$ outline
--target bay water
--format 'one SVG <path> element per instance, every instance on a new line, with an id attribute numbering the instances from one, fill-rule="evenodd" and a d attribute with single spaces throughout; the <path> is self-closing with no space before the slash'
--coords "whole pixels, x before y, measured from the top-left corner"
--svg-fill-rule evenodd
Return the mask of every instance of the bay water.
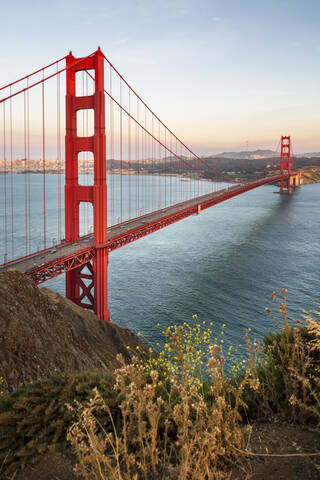
<path id="1" fill-rule="evenodd" d="M 265 311 L 266 307 L 275 309 L 270 297 L 273 291 L 279 292 L 283 288 L 288 289 L 288 311 L 290 320 L 294 321 L 300 317 L 302 309 L 310 309 L 320 302 L 320 184 L 303 185 L 292 196 L 283 196 L 273 193 L 279 189 L 271 185 L 258 188 L 179 222 L 111 253 L 109 261 L 109 306 L 113 321 L 120 326 L 139 332 L 153 345 L 163 342 L 162 329 L 166 326 L 194 321 L 192 315 L 197 314 L 199 321 L 212 322 L 217 333 L 225 323 L 224 346 L 243 344 L 244 329 L 251 328 L 254 337 L 261 339 L 264 333 L 273 328 L 273 322 Z M 57 175 L 47 175 L 48 230 L 53 232 L 57 217 L 55 210 Z M 20 249 L 23 256 L 24 233 L 25 229 L 22 207 L 18 212 L 21 217 L 15 226 L 16 253 Z M 46 282 L 45 286 L 64 295 L 64 276 Z M 30 175 L 31 191 L 41 193 L 41 179 L 39 175 Z M 33 231 L 41 233 L 42 219 L 40 212 L 38 217 L 32 217 Z M 23 175 L 15 175 L 15 182 L 23 181 Z M 132 176 L 130 180 L 134 192 L 136 178 Z M 22 184 L 20 193 L 23 198 L 24 192 Z"/>

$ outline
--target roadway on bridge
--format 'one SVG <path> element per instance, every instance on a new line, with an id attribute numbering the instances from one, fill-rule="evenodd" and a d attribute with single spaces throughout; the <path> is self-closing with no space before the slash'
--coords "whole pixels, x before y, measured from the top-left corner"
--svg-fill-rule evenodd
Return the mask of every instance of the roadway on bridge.
<path id="1" fill-rule="evenodd" d="M 127 221 L 108 228 L 108 243 L 114 239 L 136 229 L 150 224 L 164 218 L 168 217 L 177 212 L 182 211 L 188 208 L 203 204 L 218 197 L 226 197 L 226 193 L 232 197 L 237 194 L 237 190 L 241 190 L 243 185 L 239 184 L 234 186 L 225 188 L 175 205 L 153 212 L 144 215 Z M 11 269 L 16 269 L 24 273 L 36 269 L 40 269 L 55 260 L 70 256 L 80 251 L 94 246 L 94 242 L 93 233 L 80 238 L 80 240 L 73 243 L 62 243 L 49 249 L 39 251 L 33 254 L 7 263 L 0 266 L 0 271 Z M 271 176 L 264 183 L 271 183 L 278 180 L 279 176 Z M 248 183 L 248 189 L 255 188 Z M 258 186 L 255 182 L 251 184 Z"/>

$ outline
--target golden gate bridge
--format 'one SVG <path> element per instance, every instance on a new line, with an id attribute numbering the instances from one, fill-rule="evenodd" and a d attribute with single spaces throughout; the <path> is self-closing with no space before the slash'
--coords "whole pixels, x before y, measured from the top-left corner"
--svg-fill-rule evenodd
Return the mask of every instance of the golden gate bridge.
<path id="1" fill-rule="evenodd" d="M 70 53 L 52 63 L 0 88 L 2 113 L 0 126 L 2 149 L 1 229 L 0 234 L 4 262 L 0 266 L 0 270 L 17 269 L 23 272 L 38 284 L 64 273 L 66 277 L 66 297 L 82 307 L 91 309 L 104 321 L 110 320 L 108 305 L 108 258 L 110 252 L 210 207 L 264 185 L 278 183 L 281 193 L 289 193 L 300 181 L 300 174 L 291 170 L 291 136 L 282 136 L 280 159 L 278 169 L 266 169 L 255 179 L 235 179 L 220 172 L 186 146 L 159 118 L 99 49 L 86 57 L 76 58 Z M 20 196 L 19 205 L 15 200 L 17 189 L 15 181 L 15 167 L 17 157 L 22 158 L 24 183 L 19 182 Z M 53 158 L 57 177 L 56 192 L 48 191 L 48 158 Z M 40 166 L 41 190 L 34 194 L 30 177 L 36 163 Z M 23 244 L 24 252 L 16 246 L 17 221 L 24 224 Z M 52 233 L 53 216 L 56 224 L 53 245 L 47 240 Z M 32 226 L 35 220 L 42 225 L 41 232 Z M 41 160 L 35 163 L 33 156 Z"/>

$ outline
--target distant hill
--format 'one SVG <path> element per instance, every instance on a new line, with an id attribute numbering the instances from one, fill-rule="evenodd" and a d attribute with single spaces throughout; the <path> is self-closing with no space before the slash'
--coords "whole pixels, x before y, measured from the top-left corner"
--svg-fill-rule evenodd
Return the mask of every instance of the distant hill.
<path id="1" fill-rule="evenodd" d="M 213 156 L 213 158 L 220 157 L 218 158 L 241 159 L 253 159 L 268 158 L 273 157 L 278 155 L 277 152 L 270 150 L 266 149 L 266 150 L 259 149 L 257 150 L 251 151 L 229 152 L 223 152 Z"/>
<path id="2" fill-rule="evenodd" d="M 295 154 L 293 155 L 300 158 L 320 158 L 320 152 L 310 152 L 312 153 Z"/>
<path id="3" fill-rule="evenodd" d="M 272 150 L 266 149 L 260 149 L 252 151 L 228 152 L 224 152 L 214 155 L 210 156 L 210 158 L 238 159 L 253 160 L 264 159 L 264 158 L 268 159 L 279 156 L 281 152 L 276 152 Z M 293 154 L 297 158 L 320 158 L 320 152 L 308 152 L 310 153 Z"/>

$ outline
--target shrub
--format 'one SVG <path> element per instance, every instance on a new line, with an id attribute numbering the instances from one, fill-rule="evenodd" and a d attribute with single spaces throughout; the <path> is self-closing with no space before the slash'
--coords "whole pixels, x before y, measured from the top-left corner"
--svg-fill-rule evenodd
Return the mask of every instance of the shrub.
<path id="1" fill-rule="evenodd" d="M 39 456 L 49 450 L 63 450 L 67 447 L 66 432 L 72 422 L 72 412 L 66 408 L 66 403 L 71 403 L 76 400 L 82 403 L 87 402 L 92 395 L 92 389 L 97 386 L 101 394 L 107 400 L 112 416 L 116 419 L 118 411 L 112 388 L 113 382 L 111 375 L 100 373 L 67 373 L 63 374 L 59 373 L 48 378 L 33 382 L 10 394 L 6 394 L 0 398 L 0 465 L 2 465 L 2 473 L 8 474 L 13 472 L 27 464 L 36 462 Z"/>
<path id="2" fill-rule="evenodd" d="M 201 346 L 201 329 L 195 326 L 196 341 L 192 341 L 189 326 L 169 327 L 166 332 L 167 342 L 165 349 L 168 355 L 160 354 L 159 358 L 143 362 L 136 356 L 131 365 L 125 365 L 122 359 L 123 366 L 116 371 L 115 392 L 120 400 L 119 405 L 123 419 L 119 429 L 115 423 L 109 407 L 97 389 L 94 397 L 85 408 L 77 409 L 78 419 L 69 430 L 68 438 L 73 445 L 79 460 L 76 472 L 86 479 L 110 479 L 119 480 L 171 478 L 197 480 L 227 478 L 226 469 L 237 459 L 242 437 L 240 426 L 239 406 L 242 405 L 242 393 L 245 385 L 253 380 L 247 372 L 236 389 L 225 375 L 225 361 L 222 351 L 222 345 L 212 345 L 209 349 L 207 367 L 210 383 L 207 387 L 210 401 L 206 402 L 203 393 L 203 380 Z M 99 420 L 103 414 L 112 422 L 112 429 L 108 430 Z M 204 344 L 209 343 L 205 335 Z"/>
<path id="3" fill-rule="evenodd" d="M 128 366 L 120 356 L 121 367 L 114 374 L 98 373 L 61 373 L 32 383 L 10 394 L 3 395 L 0 399 L 0 473 L 11 474 L 28 463 L 34 463 L 46 450 L 71 451 L 69 440 L 78 459 L 77 471 L 84 479 L 143 480 L 149 479 L 205 480 L 229 478 L 230 466 L 241 457 L 242 421 L 255 416 L 260 418 L 274 413 L 294 422 L 312 422 L 319 425 L 320 411 L 320 327 L 317 321 L 318 311 L 304 312 L 305 324 L 289 325 L 287 318 L 287 294 L 283 289 L 283 300 L 279 301 L 275 293 L 272 297 L 278 306 L 282 323 L 281 327 L 270 309 L 268 313 L 275 321 L 276 331 L 265 336 L 261 352 L 259 342 L 252 342 L 249 329 L 245 335 L 248 355 L 246 361 L 227 365 L 223 352 L 223 338 L 214 337 L 213 332 L 194 316 L 193 323 L 170 327 L 165 331 L 166 343 L 163 351 L 156 357 L 151 349 L 149 358 L 137 347 L 132 363 Z M 231 346 L 226 356 L 230 359 Z"/>
<path id="4" fill-rule="evenodd" d="M 268 313 L 274 321 L 276 330 L 264 336 L 263 355 L 253 368 L 254 375 L 259 381 L 259 387 L 256 391 L 250 390 L 245 390 L 245 401 L 248 406 L 248 416 L 257 416 L 261 417 L 275 413 L 286 419 L 295 423 L 306 423 L 310 422 L 316 425 L 320 425 L 320 324 L 315 320 L 320 314 L 317 310 L 310 312 L 304 311 L 303 316 L 306 322 L 304 326 L 299 319 L 295 326 L 289 324 L 287 317 L 287 297 L 286 290 L 282 290 L 282 301 L 278 300 L 275 291 L 272 297 L 276 302 L 282 322 L 281 326 L 271 310 L 267 309 Z"/>

